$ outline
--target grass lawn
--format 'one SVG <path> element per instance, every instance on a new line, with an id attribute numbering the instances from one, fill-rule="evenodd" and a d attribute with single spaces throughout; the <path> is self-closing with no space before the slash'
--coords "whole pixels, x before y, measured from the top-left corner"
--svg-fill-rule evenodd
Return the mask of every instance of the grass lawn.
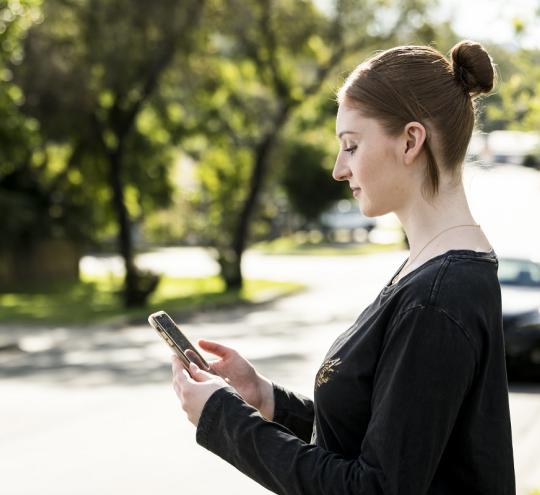
<path id="1" fill-rule="evenodd" d="M 389 243 L 385 244 L 373 243 L 367 243 L 363 244 L 357 243 L 345 243 L 339 244 L 335 243 L 313 242 L 300 242 L 292 236 L 277 239 L 273 241 L 265 242 L 260 242 L 249 248 L 265 254 L 286 255 L 308 255 L 329 256 L 370 254 L 378 252 L 399 250 L 405 248 L 403 242 Z"/>
<path id="2" fill-rule="evenodd" d="M 122 282 L 120 278 L 106 277 L 93 277 L 83 274 L 79 283 L 56 283 L 38 287 L 24 287 L 19 290 L 0 294 L 0 323 L 15 323 L 45 325 L 54 325 L 106 323 L 145 322 L 148 314 L 158 310 L 163 310 L 175 314 L 200 310 L 208 310 L 241 303 L 252 304 L 267 299 L 296 292 L 303 289 L 302 284 L 256 280 L 245 280 L 245 288 L 241 291 L 224 291 L 224 284 L 219 277 L 187 278 L 162 277 L 157 289 L 151 296 L 146 307 L 140 308 L 124 309 L 117 294 Z M 367 243 L 331 244 L 308 242 L 292 236 L 269 242 L 259 243 L 249 248 L 267 254 L 310 255 L 358 255 L 404 248 L 402 243 L 385 244 Z"/>
<path id="3" fill-rule="evenodd" d="M 224 291 L 224 285 L 219 277 L 193 278 L 184 278 L 162 277 L 157 289 L 150 297 L 147 307 L 124 310 L 116 294 L 121 282 L 119 278 L 92 278 L 83 275 L 81 282 L 51 284 L 45 287 L 24 288 L 16 292 L 0 293 L 0 322 L 47 325 L 109 323 L 132 321 L 145 322 L 148 314 L 158 310 L 163 310 L 172 313 L 210 309 L 241 303 L 255 303 L 270 297 L 288 294 L 300 290 L 304 287 L 299 284 L 257 280 L 245 280 L 245 288 L 241 291 Z"/>

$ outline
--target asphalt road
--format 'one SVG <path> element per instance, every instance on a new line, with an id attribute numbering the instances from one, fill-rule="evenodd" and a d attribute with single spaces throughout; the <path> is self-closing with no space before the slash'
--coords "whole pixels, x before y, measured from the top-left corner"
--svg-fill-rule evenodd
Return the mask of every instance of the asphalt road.
<path id="1" fill-rule="evenodd" d="M 2 492 L 8 495 L 72 495 L 128 493 L 132 495 L 181 493 L 230 495 L 269 493 L 249 479 L 196 444 L 192 425 L 186 420 L 170 384 L 170 352 L 147 326 L 112 328 L 88 328 L 18 329 L 25 353 L 4 353 L 0 358 L 0 476 Z M 375 296 L 407 254 L 403 251 L 363 257 L 308 257 L 264 256 L 248 252 L 243 269 L 248 277 L 301 280 L 311 287 L 306 292 L 249 310 L 222 311 L 211 314 L 200 314 L 182 326 L 190 336 L 213 338 L 235 347 L 250 359 L 263 374 L 295 390 L 311 395 L 313 378 L 326 350 L 336 336 L 352 324 L 360 312 Z M 535 487 L 540 487 L 540 471 L 537 461 L 540 451 L 540 389 L 537 385 L 512 385 L 510 398 L 519 494 L 528 494 Z M 153 255 L 157 265 L 170 258 L 191 267 L 206 256 L 199 250 L 166 250 Z M 212 266 L 212 259 L 206 258 L 207 269 Z M 0 331 L 13 331 L 2 326 Z"/>

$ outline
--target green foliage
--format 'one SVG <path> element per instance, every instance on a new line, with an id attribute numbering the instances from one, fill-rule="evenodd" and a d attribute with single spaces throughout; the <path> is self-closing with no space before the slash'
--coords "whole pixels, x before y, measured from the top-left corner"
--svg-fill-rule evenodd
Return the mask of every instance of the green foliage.
<path id="1" fill-rule="evenodd" d="M 68 8 L 57 0 L 46 1 L 45 22 L 30 31 L 27 42 L 25 64 L 15 72 L 27 97 L 26 112 L 38 119 L 47 140 L 81 143 L 85 153 L 103 159 L 104 152 L 100 140 L 114 149 L 117 128 L 124 123 L 119 121 L 121 109 L 129 108 L 138 102 L 150 71 L 154 65 L 153 57 L 163 41 L 156 31 L 160 25 L 170 30 L 175 9 L 165 0 L 151 6 L 146 2 L 137 2 L 137 9 L 129 2 L 81 2 L 70 4 Z M 153 186 L 147 177 L 164 178 L 163 161 L 168 163 L 170 156 L 165 159 L 149 160 L 170 145 L 169 136 L 151 108 L 141 108 L 131 140 L 127 145 L 128 161 L 128 176 L 145 194 L 145 185 Z M 98 171 L 92 176 L 93 182 L 106 182 L 105 170 L 97 165 Z M 159 204 L 165 190 L 148 192 Z M 152 168 L 141 175 L 137 168 Z M 171 7 L 171 13 L 167 14 L 167 7 Z"/>
<path id="2" fill-rule="evenodd" d="M 68 238 L 74 241 L 83 241 L 89 233 L 84 231 L 87 217 L 90 213 L 89 205 L 75 200 L 77 194 L 69 191 L 69 186 L 52 194 L 45 187 L 38 172 L 30 168 L 20 168 L 3 176 L 0 182 L 0 209 L 3 215 L 2 226 L 4 234 L 0 238 L 0 248 L 9 249 L 19 249 L 33 244 L 40 239 Z"/>
<path id="3" fill-rule="evenodd" d="M 177 244 L 180 239 L 186 239 L 189 235 L 189 231 L 186 226 L 186 212 L 188 211 L 183 204 L 175 204 L 170 208 L 154 211 L 145 216 L 144 224 L 142 225 L 144 238 L 152 244 L 166 245 Z"/>
<path id="4" fill-rule="evenodd" d="M 1 0 L 0 5 L 0 141 L 2 145 L 0 149 L 0 177 L 5 174 L 13 172 L 16 168 L 28 162 L 30 151 L 38 138 L 36 134 L 37 124 L 35 120 L 28 118 L 19 110 L 24 101 L 24 96 L 18 85 L 13 82 L 13 74 L 10 68 L 11 64 L 18 63 L 22 60 L 22 41 L 26 32 L 31 25 L 39 20 L 39 1 L 28 1 Z"/>
<path id="5" fill-rule="evenodd" d="M 314 1 L 280 0 L 207 0 L 201 25 L 191 22 L 199 1 L 154 0 L 80 0 L 76 2 L 44 0 L 41 11 L 39 2 L 0 1 L 0 9 L 9 7 L 14 13 L 0 35 L 2 57 L 0 95 L 0 137 L 5 145 L 0 151 L 0 180 L 11 180 L 9 195 L 0 189 L 0 201 L 10 220 L 3 220 L 13 237 L 22 239 L 29 232 L 36 236 L 66 236 L 100 242 L 117 231 L 110 167 L 115 156 L 121 156 L 122 197 L 130 219 L 144 224 L 154 240 L 170 240 L 197 233 L 199 240 L 231 255 L 232 246 L 246 246 L 245 240 L 262 239 L 284 206 L 282 199 L 287 194 L 287 205 L 312 220 L 334 200 L 347 194 L 346 184 L 334 182 L 331 172 L 337 150 L 334 126 L 336 104 L 332 95 L 350 69 L 375 50 L 403 43 L 429 43 L 446 52 L 456 40 L 449 23 L 433 24 L 426 15 L 432 2 L 428 0 L 374 0 L 369 2 L 341 1 L 324 14 Z M 503 50 L 492 54 L 503 70 L 523 73 L 526 81 L 505 79 L 501 92 L 487 99 L 480 115 L 486 129 L 513 125 L 531 127 L 538 124 L 536 58 L 514 60 Z M 179 149 L 194 160 L 196 187 L 174 191 L 171 173 Z"/>
<path id="6" fill-rule="evenodd" d="M 343 256 L 366 255 L 383 252 L 400 250 L 404 248 L 403 243 L 380 244 L 370 243 L 359 244 L 353 243 L 343 243 L 342 245 L 334 243 L 328 243 L 317 240 L 313 242 L 309 239 L 309 234 L 303 231 L 298 231 L 292 236 L 285 236 L 275 240 L 258 242 L 251 248 L 266 255 L 292 255 L 307 256 L 311 255 L 318 256 Z"/>
<path id="7" fill-rule="evenodd" d="M 164 277 L 158 288 L 151 296 L 146 307 L 127 310 L 122 307 L 117 296 L 121 286 L 121 279 L 114 277 L 91 277 L 83 275 L 81 283 L 56 283 L 41 287 L 28 287 L 21 291 L 0 294 L 0 321 L 5 322 L 20 322 L 42 325 L 74 324 L 81 325 L 85 324 L 136 321 L 140 323 L 145 322 L 150 308 L 163 309 L 171 314 L 205 310 L 234 305 L 240 303 L 252 304 L 264 299 L 292 293 L 304 287 L 299 284 L 260 280 L 248 280 L 243 291 L 224 291 L 224 283 L 219 277 L 193 278 L 184 278 Z"/>
<path id="8" fill-rule="evenodd" d="M 380 21 L 379 16 L 383 10 L 394 14 L 421 13 L 427 2 L 411 1 L 404 6 L 395 2 L 338 2 L 339 9 L 328 16 L 317 9 L 313 1 L 299 2 L 290 0 L 251 2 L 225 0 L 212 4 L 209 14 L 215 22 L 214 30 L 207 40 L 204 52 L 185 67 L 189 72 L 189 95 L 184 95 L 180 86 L 175 97 L 184 116 L 196 116 L 203 139 L 193 136 L 183 141 L 184 149 L 200 162 L 197 175 L 202 189 L 200 196 L 194 195 L 194 214 L 205 221 L 192 223 L 205 238 L 223 247 L 232 243 L 241 218 L 251 213 L 248 204 L 253 190 L 258 203 L 252 232 L 264 232 L 260 219 L 279 211 L 272 203 L 275 185 L 287 170 L 289 174 L 286 182 L 291 204 L 311 218 L 345 189 L 334 181 L 328 163 L 332 163 L 337 150 L 333 127 L 336 106 L 330 97 L 336 80 L 329 76 L 344 68 L 347 56 L 358 56 L 396 40 L 392 28 L 396 23 Z M 288 138 L 279 139 L 284 128 L 293 135 L 299 151 L 295 155 L 287 145 Z M 318 202 L 308 194 L 316 188 L 329 195 L 328 202 Z M 301 148 L 305 139 L 307 159 L 303 161 Z M 370 32 L 370 26 L 378 25 L 377 32 Z M 291 159 L 299 162 L 292 167 Z"/>
<path id="9" fill-rule="evenodd" d="M 348 184 L 332 180 L 331 173 L 324 164 L 331 161 L 330 157 L 326 156 L 325 150 L 309 143 L 292 141 L 288 143 L 283 172 L 283 183 L 290 203 L 294 210 L 302 215 L 306 220 L 316 221 L 322 212 L 331 206 L 333 202 L 343 197 L 345 192 L 348 188 Z"/>
<path id="10" fill-rule="evenodd" d="M 13 76 L 13 69 L 23 60 L 23 43 L 29 29 L 41 21 L 40 1 L 1 1 L 0 6 L 0 140 L 2 144 L 0 151 L 0 209 L 2 213 L 2 234 L 0 241 L 0 249 L 12 249 L 27 246 L 37 239 L 44 237 L 57 237 L 68 229 L 73 238 L 78 238 L 80 233 L 76 221 L 81 219 L 81 210 L 74 204 L 69 205 L 70 217 L 68 222 L 64 213 L 67 206 L 63 196 L 66 191 L 56 191 L 52 195 L 45 180 L 49 178 L 45 170 L 45 164 L 49 159 L 41 137 L 39 122 L 24 112 L 25 94 Z"/>
<path id="11" fill-rule="evenodd" d="M 116 220 L 111 193 L 108 163 L 112 150 L 119 145 L 119 129 L 123 127 L 126 113 L 133 108 L 136 118 L 135 125 L 122 141 L 126 206 L 132 218 L 142 218 L 146 212 L 169 206 L 172 188 L 168 171 L 173 159 L 171 138 L 158 114 L 151 105 L 135 107 L 141 100 L 165 42 L 165 34 L 173 31 L 180 18 L 188 13 L 175 2 L 165 0 L 151 5 L 146 2 L 111 2 L 106 0 L 66 3 L 59 0 L 46 0 L 43 9 L 43 21 L 32 26 L 25 39 L 23 63 L 9 66 L 18 92 L 11 91 L 12 100 L 17 99 L 18 113 L 11 112 L 14 130 L 10 133 L 20 141 L 4 149 L 24 154 L 23 159 L 30 159 L 34 170 L 25 169 L 29 177 L 42 192 L 45 200 L 64 224 L 64 236 L 97 242 L 115 233 Z M 12 204 L 11 211 L 17 213 L 18 208 L 36 237 L 49 235 L 53 224 L 60 221 L 44 214 L 51 208 L 38 212 L 33 199 L 13 201 L 5 197 Z M 21 222 L 13 220 L 12 227 L 21 226 L 11 237 L 20 239 L 28 229 Z M 20 132 L 31 123 L 32 134 Z M 17 160 L 10 158 L 5 160 L 13 168 Z M 30 211 L 34 212 L 34 221 L 29 221 Z"/>
<path id="12" fill-rule="evenodd" d="M 486 45 L 488 50 L 497 65 L 497 83 L 493 94 L 485 98 L 482 130 L 486 132 L 494 130 L 510 130 L 533 131 L 538 130 L 540 122 L 540 50 L 519 48 L 510 50 L 496 45 Z"/>
<path id="13" fill-rule="evenodd" d="M 249 183 L 249 174 L 252 161 L 251 149 L 233 147 L 228 142 L 224 142 L 218 147 L 211 147 L 205 154 L 197 166 L 196 173 L 201 189 L 193 198 L 193 204 L 196 214 L 200 215 L 200 225 L 206 229 L 206 241 L 217 246 L 227 246 L 231 241 L 236 225 L 238 212 L 242 206 Z"/>

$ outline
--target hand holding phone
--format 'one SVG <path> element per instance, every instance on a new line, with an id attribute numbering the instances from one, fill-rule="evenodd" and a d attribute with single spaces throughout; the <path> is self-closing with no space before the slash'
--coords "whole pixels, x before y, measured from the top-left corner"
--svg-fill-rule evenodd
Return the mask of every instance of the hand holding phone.
<path id="1" fill-rule="evenodd" d="M 216 342 L 200 339 L 199 344 L 202 349 L 217 356 L 218 360 L 212 362 L 212 368 L 210 366 L 167 313 L 162 310 L 152 314 L 147 318 L 150 324 L 178 356 L 189 373 L 189 361 L 196 363 L 201 370 L 223 377 L 225 381 L 234 387 L 246 402 L 258 409 L 267 418 L 272 420 L 274 412 L 273 383 L 258 373 L 250 362 L 233 349 Z"/>
<path id="2" fill-rule="evenodd" d="M 203 370 L 215 374 L 211 369 L 209 365 L 206 361 L 176 324 L 172 318 L 164 311 L 158 311 L 148 316 L 148 322 L 179 357 L 185 368 L 189 371 L 189 363 L 193 362 Z"/>
<path id="3" fill-rule="evenodd" d="M 226 346 L 217 342 L 201 339 L 197 342 L 201 348 L 206 351 L 221 358 L 212 362 L 212 367 L 216 373 L 223 377 L 233 386 L 246 402 L 260 411 L 267 419 L 272 420 L 274 413 L 274 397 L 273 384 L 270 380 L 259 374 L 250 362 L 234 349 Z"/>

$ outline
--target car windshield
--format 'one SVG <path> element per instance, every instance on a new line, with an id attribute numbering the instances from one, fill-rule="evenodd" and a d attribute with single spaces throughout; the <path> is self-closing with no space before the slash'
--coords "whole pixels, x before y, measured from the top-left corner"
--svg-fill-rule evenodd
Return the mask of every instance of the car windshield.
<path id="1" fill-rule="evenodd" d="M 501 258 L 499 260 L 498 277 L 501 284 L 507 285 L 531 287 L 540 287 L 540 264 L 528 260 L 520 259 L 507 259 Z"/>

